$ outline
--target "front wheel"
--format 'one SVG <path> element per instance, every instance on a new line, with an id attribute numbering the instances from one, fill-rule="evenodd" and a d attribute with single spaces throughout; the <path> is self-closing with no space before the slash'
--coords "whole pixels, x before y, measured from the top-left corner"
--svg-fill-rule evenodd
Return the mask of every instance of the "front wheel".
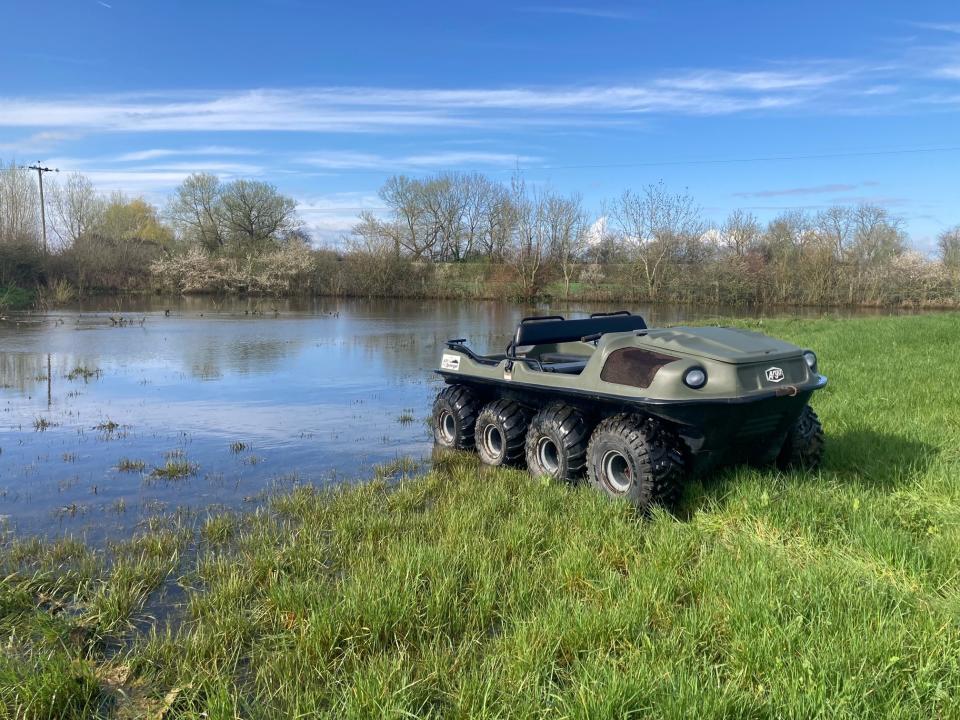
<path id="1" fill-rule="evenodd" d="M 782 469 L 792 469 L 813 470 L 820 466 L 824 449 L 824 435 L 822 425 L 813 409 L 808 404 L 788 432 L 777 458 L 777 465 Z"/>
<path id="2" fill-rule="evenodd" d="M 478 403 L 472 391 L 467 386 L 454 384 L 445 387 L 438 393 L 433 406 L 432 422 L 435 441 L 437 445 L 448 449 L 469 450 L 474 446 L 474 431 L 478 407 Z"/>
<path id="3" fill-rule="evenodd" d="M 685 460 L 680 439 L 665 427 L 653 419 L 627 414 L 619 414 L 606 419 L 597 426 L 590 439 L 587 455 L 588 476 L 592 485 L 610 496 L 627 499 L 641 509 L 647 509 L 651 504 L 668 502 L 674 497 L 679 487 L 685 467 Z"/>

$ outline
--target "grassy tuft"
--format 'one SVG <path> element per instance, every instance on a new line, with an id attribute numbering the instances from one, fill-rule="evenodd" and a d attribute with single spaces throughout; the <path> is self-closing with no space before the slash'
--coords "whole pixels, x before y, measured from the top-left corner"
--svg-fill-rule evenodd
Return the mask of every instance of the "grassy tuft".
<path id="1" fill-rule="evenodd" d="M 35 418 L 33 424 L 34 430 L 38 432 L 43 432 L 52 427 L 56 427 L 57 423 L 46 418 L 41 416 Z"/>
<path id="2" fill-rule="evenodd" d="M 67 379 L 72 380 L 82 379 L 85 383 L 92 379 L 98 378 L 103 373 L 100 369 L 79 365 L 72 369 L 67 375 Z"/>
<path id="3" fill-rule="evenodd" d="M 175 480 L 190 477 L 196 474 L 198 470 L 198 465 L 183 459 L 176 459 L 172 458 L 167 460 L 165 464 L 161 466 L 155 467 L 151 473 L 151 477 L 161 479 Z"/>
<path id="4" fill-rule="evenodd" d="M 145 461 L 136 459 L 122 458 L 118 463 L 117 470 L 121 472 L 143 472 L 146 466 Z"/>

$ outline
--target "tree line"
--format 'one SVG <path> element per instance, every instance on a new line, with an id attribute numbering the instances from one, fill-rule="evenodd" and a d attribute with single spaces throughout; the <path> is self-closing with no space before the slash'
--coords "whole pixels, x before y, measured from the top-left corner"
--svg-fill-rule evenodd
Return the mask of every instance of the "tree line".
<path id="1" fill-rule="evenodd" d="M 393 176 L 378 191 L 386 210 L 376 214 L 364 211 L 335 248 L 314 246 L 292 200 L 268 183 L 244 179 L 224 182 L 212 175 L 194 174 L 182 181 L 162 207 L 119 193 L 101 194 L 84 175 L 70 174 L 49 184 L 47 207 L 51 252 L 42 252 L 36 178 L 21 168 L 0 164 L 0 306 L 14 292 L 38 293 L 40 300 L 100 292 L 156 291 L 230 293 L 512 298 L 528 301 L 550 297 L 562 299 L 800 305 L 955 306 L 960 300 L 960 225 L 941 232 L 935 258 L 914 250 L 900 218 L 878 205 L 833 206 L 818 212 L 788 211 L 763 224 L 747 211 L 736 210 L 721 222 L 709 221 L 691 194 L 654 183 L 627 190 L 604 203 L 600 213 L 588 213 L 580 196 L 525 182 L 521 174 L 502 182 L 478 173 L 443 172 L 429 177 Z"/>

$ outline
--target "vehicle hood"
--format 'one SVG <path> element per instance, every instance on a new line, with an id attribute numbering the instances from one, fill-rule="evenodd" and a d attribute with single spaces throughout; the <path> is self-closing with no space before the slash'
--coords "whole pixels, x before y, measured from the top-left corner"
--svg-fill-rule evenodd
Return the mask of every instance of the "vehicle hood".
<path id="1" fill-rule="evenodd" d="M 759 362 L 796 356 L 802 351 L 797 346 L 756 332 L 734 328 L 712 327 L 675 327 L 660 329 L 652 329 L 636 338 L 637 345 L 668 354 L 691 355 L 729 363 L 742 363 Z"/>

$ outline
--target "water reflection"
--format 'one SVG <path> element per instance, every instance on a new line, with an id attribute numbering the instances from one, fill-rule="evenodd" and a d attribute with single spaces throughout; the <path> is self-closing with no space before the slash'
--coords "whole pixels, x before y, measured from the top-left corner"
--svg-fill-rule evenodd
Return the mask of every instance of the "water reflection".
<path id="1" fill-rule="evenodd" d="M 501 351 L 521 315 L 550 313 L 549 307 L 525 308 L 493 302 L 274 300 L 146 297 L 102 300 L 44 316 L 0 322 L 0 516 L 22 532 L 85 532 L 93 541 L 129 531 L 143 513 L 177 506 L 242 505 L 276 482 L 330 482 L 369 476 L 373 466 L 402 456 L 427 457 L 431 445 L 427 419 L 438 382 L 432 372 L 445 339 L 464 336 L 476 349 Z M 639 307 L 653 326 L 731 313 L 728 308 Z M 164 465 L 170 453 L 179 453 L 196 471 L 180 479 L 151 478 L 151 470 Z M 598 306 L 567 309 L 567 315 L 614 308 Z M 416 421 L 400 420 L 411 412 Z M 130 470 L 142 461 L 144 471 Z"/>

